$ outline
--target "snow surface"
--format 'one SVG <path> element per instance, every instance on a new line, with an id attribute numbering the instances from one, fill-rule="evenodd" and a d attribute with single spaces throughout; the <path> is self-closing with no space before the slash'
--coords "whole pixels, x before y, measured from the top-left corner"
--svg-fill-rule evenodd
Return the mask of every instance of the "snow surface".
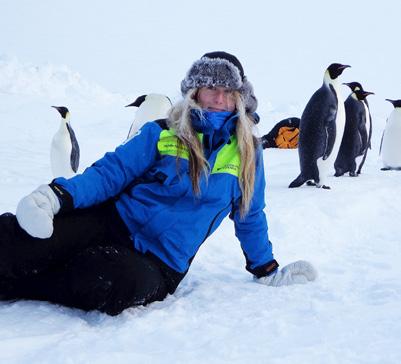
<path id="1" fill-rule="evenodd" d="M 377 95 L 369 97 L 373 119 L 373 142 L 362 174 L 359 178 L 329 177 L 330 191 L 306 187 L 290 190 L 286 187 L 299 173 L 297 152 L 293 150 L 265 150 L 267 186 L 266 207 L 275 256 L 282 266 L 298 259 L 310 260 L 319 272 L 319 279 L 311 284 L 277 288 L 258 285 L 244 268 L 244 259 L 228 218 L 200 250 L 188 274 L 174 295 L 146 307 L 128 309 L 115 318 L 96 312 L 87 313 L 42 302 L 0 302 L 0 363 L 295 363 L 401 363 L 401 243 L 398 217 L 401 213 L 400 172 L 381 172 L 378 148 L 385 120 L 393 107 L 384 98 L 401 99 L 400 49 L 398 45 L 401 2 L 385 0 L 369 4 L 365 1 L 271 1 L 204 0 L 198 3 L 175 1 L 58 1 L 0 0 L 0 212 L 14 212 L 19 199 L 41 184 L 51 181 L 49 150 L 51 139 L 58 127 L 59 115 L 50 105 L 67 106 L 81 149 L 80 171 L 124 140 L 134 116 L 132 108 L 123 108 L 138 96 L 150 92 L 165 93 L 174 100 L 179 99 L 179 83 L 192 62 L 207 51 L 226 50 L 239 56 L 259 98 L 261 119 L 259 134 L 264 134 L 281 118 L 300 115 L 310 96 L 322 83 L 324 69 L 333 61 L 353 65 L 341 76 L 344 82 L 357 81 Z M 350 91 L 344 86 L 344 99 Z"/>

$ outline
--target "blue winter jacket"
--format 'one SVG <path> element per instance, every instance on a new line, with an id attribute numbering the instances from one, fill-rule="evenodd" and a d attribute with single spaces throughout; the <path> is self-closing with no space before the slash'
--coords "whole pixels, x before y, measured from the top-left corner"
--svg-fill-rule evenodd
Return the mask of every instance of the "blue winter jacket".
<path id="1" fill-rule="evenodd" d="M 58 178 L 53 182 L 67 190 L 72 197 L 74 208 L 84 208 L 98 204 L 115 197 L 117 210 L 131 233 L 131 238 L 135 248 L 144 253 L 150 252 L 176 271 L 182 273 L 187 271 L 192 260 L 201 245 L 216 229 L 227 215 L 234 221 L 236 235 L 239 240 L 246 259 L 246 269 L 258 276 L 266 275 L 265 271 L 273 260 L 272 247 L 268 237 L 268 228 L 264 211 L 265 203 L 265 181 L 263 164 L 262 149 L 258 146 L 254 194 L 249 212 L 244 218 L 240 218 L 239 207 L 241 192 L 237 175 L 231 171 L 231 165 L 217 166 L 216 161 L 222 153 L 230 155 L 229 149 L 236 145 L 235 130 L 237 115 L 232 114 L 221 123 L 221 118 L 211 113 L 206 113 L 206 118 L 200 111 L 192 111 L 192 123 L 202 139 L 206 156 L 210 166 L 208 178 L 203 177 L 200 185 L 201 195 L 195 195 L 190 181 L 188 160 L 183 153 L 177 164 L 176 152 L 169 153 L 168 147 L 174 147 L 174 131 L 165 130 L 156 122 L 146 123 L 135 136 L 96 162 L 81 174 L 70 179 Z"/>

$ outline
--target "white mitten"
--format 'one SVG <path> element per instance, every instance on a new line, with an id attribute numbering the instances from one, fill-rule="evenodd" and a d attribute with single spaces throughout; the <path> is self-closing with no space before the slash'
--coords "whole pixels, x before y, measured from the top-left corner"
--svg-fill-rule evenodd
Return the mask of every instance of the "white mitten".
<path id="1" fill-rule="evenodd" d="M 60 203 L 58 198 L 56 195 L 48 185 L 41 185 L 35 190 L 20 201 L 17 207 L 16 213 L 16 217 L 20 226 L 29 234 L 34 237 L 45 239 L 50 237 L 53 232 L 53 218 L 55 214 L 57 214 L 60 209 Z"/>
<path id="2" fill-rule="evenodd" d="M 317 277 L 317 272 L 310 262 L 304 261 L 298 261 L 291 263 L 274 273 L 268 276 L 262 277 L 258 279 L 255 276 L 256 282 L 270 286 L 279 286 L 295 284 L 303 284 L 309 281 L 314 281 Z"/>

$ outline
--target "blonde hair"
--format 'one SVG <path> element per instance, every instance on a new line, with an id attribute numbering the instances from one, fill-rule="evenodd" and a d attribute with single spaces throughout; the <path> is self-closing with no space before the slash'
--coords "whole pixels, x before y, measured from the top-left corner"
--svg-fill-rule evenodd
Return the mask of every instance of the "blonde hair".
<path id="1" fill-rule="evenodd" d="M 187 149 L 189 154 L 189 169 L 192 185 L 195 195 L 200 195 L 200 181 L 203 174 L 207 178 L 209 171 L 209 165 L 204 155 L 202 145 L 192 125 L 190 115 L 191 109 L 195 109 L 202 110 L 196 100 L 197 89 L 191 89 L 186 95 L 183 100 L 174 105 L 169 113 L 168 120 L 169 127 L 175 130 L 178 140 L 178 150 Z M 240 205 L 240 216 L 244 217 L 249 210 L 254 190 L 256 156 L 255 152 L 257 141 L 253 134 L 252 129 L 254 125 L 254 121 L 246 112 L 244 102 L 241 95 L 238 91 L 234 91 L 234 95 L 238 119 L 236 127 L 236 132 L 240 157 L 240 168 L 239 183 L 242 194 Z M 179 160 L 179 155 L 177 155 L 177 164 Z"/>

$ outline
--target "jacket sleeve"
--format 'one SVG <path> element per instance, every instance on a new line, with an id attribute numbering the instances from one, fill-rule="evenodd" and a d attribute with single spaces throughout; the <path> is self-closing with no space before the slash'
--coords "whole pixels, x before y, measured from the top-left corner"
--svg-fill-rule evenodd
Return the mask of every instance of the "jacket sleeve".
<path id="1" fill-rule="evenodd" d="M 73 204 L 73 208 L 85 208 L 100 203 L 118 195 L 132 182 L 143 174 L 154 162 L 157 155 L 157 144 L 161 129 L 156 123 L 151 122 L 144 125 L 135 136 L 116 148 L 115 152 L 109 152 L 102 158 L 89 167 L 81 174 L 68 179 L 60 177 L 54 180 L 53 184 L 59 186 L 71 195 Z"/>
<path id="2" fill-rule="evenodd" d="M 278 268 L 278 264 L 274 259 L 272 251 L 272 245 L 268 237 L 268 228 L 266 216 L 264 212 L 265 202 L 265 182 L 262 150 L 260 146 L 257 151 L 255 180 L 254 193 L 251 203 L 249 212 L 245 217 L 241 218 L 239 210 L 239 200 L 234 205 L 231 217 L 234 222 L 236 235 L 239 240 L 246 259 L 246 269 L 257 277 L 261 277 L 269 274 L 273 272 Z"/>

